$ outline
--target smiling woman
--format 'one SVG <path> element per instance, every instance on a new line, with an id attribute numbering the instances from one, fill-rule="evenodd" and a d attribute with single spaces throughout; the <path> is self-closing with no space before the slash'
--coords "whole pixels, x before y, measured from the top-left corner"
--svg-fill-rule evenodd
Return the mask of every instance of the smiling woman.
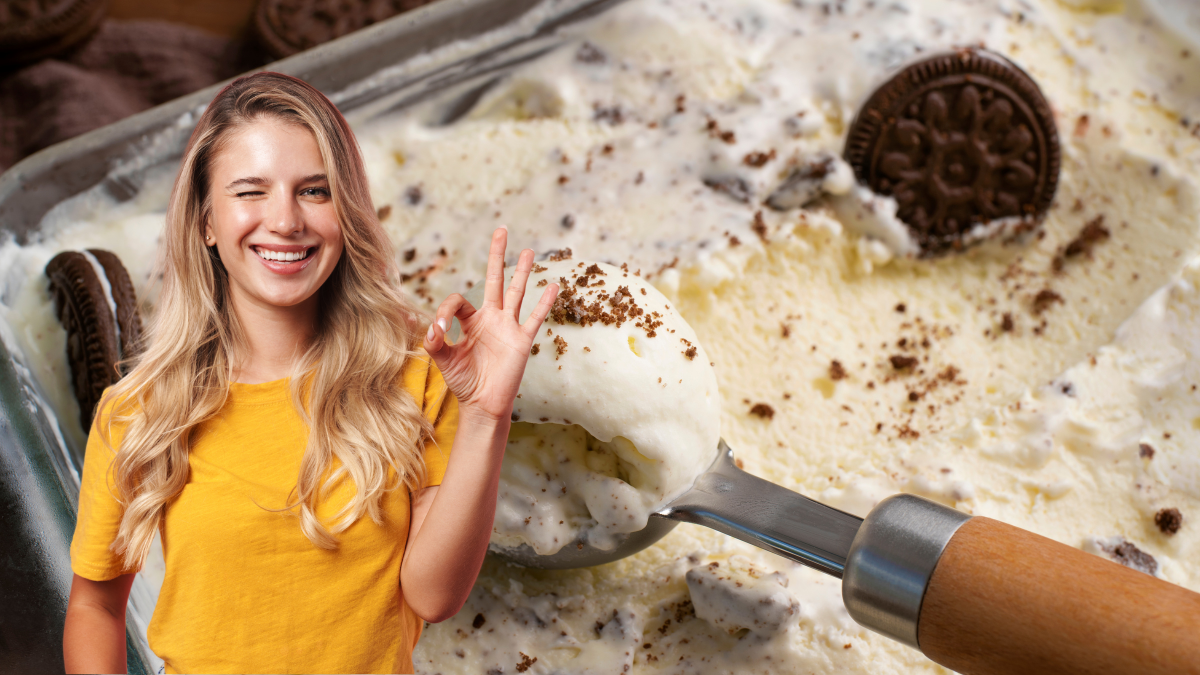
<path id="1" fill-rule="evenodd" d="M 147 636 L 169 672 L 412 672 L 411 654 L 424 621 L 440 622 L 462 607 L 482 564 L 494 516 L 497 484 L 513 403 L 533 339 L 558 291 L 551 283 L 523 326 L 517 319 L 534 254 L 523 250 L 508 293 L 502 289 L 506 230 L 497 230 L 492 239 L 485 299 L 478 310 L 456 294 L 443 303 L 419 346 L 423 321 L 397 285 L 392 247 L 377 221 L 356 141 L 344 119 L 323 95 L 296 78 L 263 72 L 233 82 L 208 106 L 189 143 L 172 193 L 164 239 L 163 288 L 144 352 L 129 375 L 104 395 L 88 440 L 72 555 L 74 578 L 63 637 L 67 671 L 112 672 L 124 669 L 124 608 L 132 575 L 142 566 L 156 530 L 161 533 L 167 574 Z M 464 337 L 454 346 L 444 342 L 445 326 L 457 316 Z"/>

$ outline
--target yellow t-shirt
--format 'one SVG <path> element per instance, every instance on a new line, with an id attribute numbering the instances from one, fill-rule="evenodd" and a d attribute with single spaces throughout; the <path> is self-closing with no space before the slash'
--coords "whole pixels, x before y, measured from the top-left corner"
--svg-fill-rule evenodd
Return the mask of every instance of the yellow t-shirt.
<path id="1" fill-rule="evenodd" d="M 386 521 L 379 526 L 365 515 L 339 535 L 340 549 L 332 551 L 317 548 L 302 533 L 295 513 L 271 512 L 259 507 L 282 508 L 295 485 L 308 432 L 293 406 L 287 379 L 261 384 L 232 384 L 228 401 L 217 417 L 193 431 L 189 455 L 190 473 L 184 490 L 168 507 L 160 529 L 166 566 L 163 585 L 148 633 L 150 648 L 166 662 L 167 672 L 250 673 L 305 672 L 412 672 L 411 654 L 424 624 L 405 602 L 400 585 L 400 568 L 409 528 L 410 493 L 402 486 L 386 495 L 381 505 Z M 107 482 L 112 455 L 93 428 L 86 451 L 77 523 L 71 548 L 73 572 L 98 582 L 131 572 L 111 550 L 123 511 Z M 428 474 L 423 486 L 441 484 L 457 424 L 457 402 L 423 351 L 408 361 L 403 372 L 403 388 L 413 395 L 436 430 L 423 452 Z M 356 491 L 352 479 L 342 480 L 321 504 L 317 514 L 327 526 Z M 118 447 L 123 429 L 113 424 L 113 447 Z"/>

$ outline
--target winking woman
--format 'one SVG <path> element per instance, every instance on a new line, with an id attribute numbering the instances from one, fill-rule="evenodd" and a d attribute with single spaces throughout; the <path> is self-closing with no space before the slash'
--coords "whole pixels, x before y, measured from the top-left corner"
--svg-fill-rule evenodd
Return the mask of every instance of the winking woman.
<path id="1" fill-rule="evenodd" d="M 461 609 L 480 569 L 492 527 L 499 473 L 514 401 L 535 334 L 559 290 L 551 283 L 524 325 L 517 320 L 534 253 L 522 251 L 510 287 L 503 288 L 506 230 L 497 230 L 491 241 L 483 305 L 475 309 L 457 293 L 442 303 L 429 327 L 397 284 L 393 249 L 375 214 L 359 149 L 347 122 L 324 95 L 296 78 L 263 72 L 236 80 L 215 96 L 190 137 L 172 193 L 163 236 L 162 286 L 142 357 L 102 399 L 89 436 L 71 556 L 74 574 L 63 636 L 67 672 L 125 671 L 125 608 L 132 581 L 159 532 L 167 571 L 147 637 L 169 672 L 412 672 L 411 655 L 424 621 L 441 622 Z M 464 336 L 451 346 L 444 335 L 451 317 L 459 318 Z"/>

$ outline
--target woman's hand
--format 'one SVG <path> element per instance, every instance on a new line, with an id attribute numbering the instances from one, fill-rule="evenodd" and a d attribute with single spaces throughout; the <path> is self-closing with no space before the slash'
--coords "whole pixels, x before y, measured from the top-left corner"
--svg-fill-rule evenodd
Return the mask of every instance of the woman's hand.
<path id="1" fill-rule="evenodd" d="M 440 370 L 450 390 L 457 397 L 462 415 L 481 414 L 496 421 L 509 419 L 534 338 L 548 314 L 559 290 L 558 284 L 549 284 L 525 324 L 518 323 L 527 280 L 533 264 L 533 250 L 522 250 L 511 285 L 504 291 L 504 258 L 507 241 L 507 230 L 502 228 L 494 232 L 489 254 L 484 301 L 481 307 L 475 309 L 461 294 L 453 294 L 441 304 L 426 336 L 424 346 Z M 452 317 L 457 317 L 462 327 L 462 336 L 456 344 L 447 344 L 444 335 Z"/>
<path id="2" fill-rule="evenodd" d="M 501 228 L 494 233 L 489 256 L 484 302 L 477 310 L 457 293 L 442 303 L 423 343 L 459 403 L 460 417 L 442 485 L 430 487 L 414 494 L 410 537 L 403 557 L 400 580 L 406 602 L 421 617 L 434 623 L 457 613 L 466 601 L 486 554 L 497 502 L 497 489 L 513 406 L 536 333 L 547 316 L 558 292 L 558 284 L 549 284 L 524 325 L 518 323 L 526 285 L 533 263 L 533 251 L 522 251 L 510 288 L 504 290 L 504 258 L 508 232 Z M 445 331 L 452 317 L 458 317 L 464 331 L 461 340 L 452 346 L 445 343 Z"/>

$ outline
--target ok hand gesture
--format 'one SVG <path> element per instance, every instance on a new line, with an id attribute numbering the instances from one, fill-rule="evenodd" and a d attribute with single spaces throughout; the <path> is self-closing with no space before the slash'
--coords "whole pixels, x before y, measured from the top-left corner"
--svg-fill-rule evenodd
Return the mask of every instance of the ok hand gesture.
<path id="1" fill-rule="evenodd" d="M 534 338 L 549 312 L 559 289 L 558 284 L 549 284 L 525 324 L 519 324 L 519 316 L 526 285 L 533 263 L 533 250 L 522 250 L 510 287 L 504 292 L 504 259 L 507 242 L 507 230 L 502 228 L 494 231 L 489 254 L 484 300 L 481 307 L 475 308 L 460 294 L 452 294 L 440 306 L 425 338 L 424 347 L 434 360 L 452 393 L 458 398 L 461 415 L 481 414 L 494 421 L 508 421 Z M 447 344 L 444 336 L 452 316 L 458 318 L 462 327 L 462 336 L 456 344 Z"/>

